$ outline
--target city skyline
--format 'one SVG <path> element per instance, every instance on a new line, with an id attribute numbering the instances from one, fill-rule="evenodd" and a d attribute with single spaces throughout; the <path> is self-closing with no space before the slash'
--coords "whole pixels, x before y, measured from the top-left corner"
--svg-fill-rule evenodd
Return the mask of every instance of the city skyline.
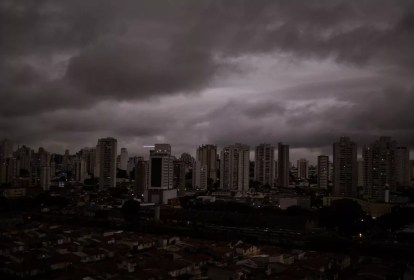
<path id="1" fill-rule="evenodd" d="M 333 141 L 330 146 L 322 150 L 327 152 L 323 153 L 317 153 L 321 150 L 315 149 L 307 158 L 301 151 L 301 149 L 289 148 L 289 155 L 291 164 L 295 166 L 297 165 L 296 163 L 302 159 L 308 160 L 310 165 L 317 166 L 318 157 L 322 155 L 328 156 L 332 162 L 333 154 L 332 144 L 336 142 L 339 138 L 348 136 L 338 136 L 338 138 Z M 117 152 L 117 156 L 121 156 L 124 149 L 128 150 L 129 158 L 138 157 L 142 157 L 148 159 L 150 154 L 151 148 L 153 148 L 155 144 L 161 144 L 159 143 L 153 143 L 150 145 L 145 145 L 141 147 L 137 147 L 127 148 L 118 144 Z M 183 154 L 190 154 L 195 160 L 197 157 L 197 150 L 201 147 L 207 145 L 207 146 L 211 145 L 216 147 L 218 156 L 220 155 L 220 151 L 224 150 L 228 146 L 238 142 L 234 142 L 223 146 L 219 146 L 213 143 L 201 143 L 188 150 L 180 151 L 176 151 L 175 147 L 169 143 L 168 143 L 172 148 L 171 154 L 178 158 Z M 34 147 L 24 144 L 18 145 L 9 138 L 1 138 L 0 141 L 8 140 L 12 142 L 14 152 L 19 147 L 27 147 L 35 151 L 41 147 L 52 154 L 65 154 L 68 150 L 72 155 L 80 152 L 84 149 L 96 148 L 96 141 L 100 139 L 95 139 L 95 145 L 87 146 L 83 146 L 78 149 L 73 150 L 65 149 L 61 152 L 56 152 L 49 150 L 43 146 Z M 379 136 L 381 137 L 371 139 L 366 143 L 360 143 L 356 141 L 357 147 L 357 156 L 358 160 L 363 160 L 364 145 L 368 145 L 382 137 L 388 137 L 398 141 L 399 146 L 404 147 L 398 140 L 390 136 Z M 287 143 L 290 147 L 290 142 L 265 142 L 252 145 L 248 145 L 250 147 L 249 152 L 249 161 L 255 161 L 255 155 L 256 147 L 263 145 L 269 145 L 277 147 L 278 143 Z M 414 158 L 414 150 L 409 150 L 409 157 L 410 159 Z M 116 139 L 118 143 L 122 143 L 122 138 L 121 140 L 111 136 L 101 137 L 102 138 L 112 138 Z M 274 154 L 276 160 L 278 152 L 276 148 Z M 246 143 L 241 140 L 242 145 Z"/>
<path id="2" fill-rule="evenodd" d="M 317 166 L 318 157 L 322 155 L 328 156 L 332 162 L 333 155 L 332 144 L 336 142 L 341 137 L 348 137 L 346 136 L 338 136 L 339 137 L 330 144 L 332 145 L 321 151 L 327 151 L 324 153 L 317 153 L 321 150 L 316 149 L 307 157 L 302 153 L 300 149 L 289 148 L 289 155 L 291 164 L 297 167 L 296 163 L 303 159 L 308 160 L 310 165 Z M 161 144 L 159 143 L 151 143 L 153 144 L 135 148 L 126 148 L 118 144 L 117 156 L 121 156 L 124 148 L 129 152 L 129 158 L 142 157 L 148 159 L 150 154 L 151 148 L 153 148 L 155 144 Z M 0 141 L 9 140 L 13 146 L 13 151 L 16 151 L 18 147 L 26 147 L 36 151 L 40 148 L 43 149 L 52 154 L 58 154 L 63 155 L 68 151 L 73 155 L 86 149 L 96 148 L 96 141 L 100 139 L 95 140 L 95 145 L 87 146 L 83 146 L 78 149 L 73 150 L 65 149 L 61 152 L 56 152 L 49 150 L 43 146 L 34 147 L 24 144 L 18 145 L 9 138 L 2 138 Z M 217 147 L 217 156 L 220 156 L 220 151 L 224 150 L 228 146 L 236 143 L 229 143 L 226 145 L 221 147 L 213 143 L 203 143 L 199 144 L 192 149 L 181 152 L 176 151 L 175 147 L 169 143 L 168 144 L 172 146 L 171 154 L 178 158 L 183 154 L 190 154 L 195 160 L 197 157 L 197 149 L 205 145 L 212 145 Z M 266 142 L 253 145 L 246 145 L 250 146 L 249 153 L 249 161 L 255 161 L 255 155 L 256 147 L 262 145 L 270 145 L 277 147 L 278 143 L 285 143 L 289 145 L 289 142 Z M 381 137 L 370 139 L 371 142 L 363 143 L 359 143 L 355 141 L 357 145 L 357 156 L 358 160 L 363 160 L 363 156 L 364 146 L 382 137 L 386 137 L 395 138 L 388 136 L 379 136 Z M 409 150 L 409 157 L 410 159 L 414 158 L 414 150 Z M 100 138 L 115 138 L 120 143 L 121 141 L 115 137 L 109 136 Z M 276 148 L 274 154 L 276 160 L 278 152 Z M 243 141 L 242 144 L 246 144 Z"/>
<path id="3" fill-rule="evenodd" d="M 298 4 L 281 1 L 237 1 L 231 4 L 223 1 L 180 1 L 161 4 L 157 1 L 125 1 L 122 6 L 113 1 L 90 1 L 87 6 L 81 1 L 46 1 L 22 2 L 6 1 L 0 8 L 2 18 L 0 71 L 2 90 L 0 97 L 0 137 L 9 137 L 15 142 L 34 147 L 42 146 L 48 150 L 61 153 L 67 148 L 73 151 L 94 144 L 95 139 L 110 136 L 120 139 L 119 145 L 131 151 L 148 143 L 170 143 L 178 153 L 195 149 L 197 143 L 212 143 L 220 147 L 241 141 L 253 147 L 261 143 L 289 142 L 292 159 L 311 158 L 331 152 L 331 144 L 341 135 L 348 136 L 358 143 L 368 143 L 382 135 L 389 135 L 412 150 L 414 141 L 414 121 L 410 114 L 414 98 L 412 78 L 413 70 L 413 19 L 414 3 L 410 1 L 377 1 L 373 2 L 347 1 L 305 1 Z"/>

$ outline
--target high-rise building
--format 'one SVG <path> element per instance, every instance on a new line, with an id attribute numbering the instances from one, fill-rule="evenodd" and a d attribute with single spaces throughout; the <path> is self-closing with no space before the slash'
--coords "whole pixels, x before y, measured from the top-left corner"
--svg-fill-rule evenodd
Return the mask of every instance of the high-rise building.
<path id="1" fill-rule="evenodd" d="M 395 173 L 396 186 L 410 186 L 410 168 L 409 149 L 406 147 L 397 147 L 395 153 L 395 169 L 396 175 Z"/>
<path id="2" fill-rule="evenodd" d="M 168 144 L 155 144 L 154 150 L 150 151 L 149 170 L 149 179 L 148 194 L 147 198 L 148 202 L 151 202 L 159 204 L 164 204 L 168 203 L 168 200 L 177 197 L 177 189 L 173 189 L 173 179 L 174 167 L 173 162 L 174 158 L 171 154 L 171 146 Z"/>
<path id="3" fill-rule="evenodd" d="M 365 182 L 364 175 L 364 161 L 361 159 L 359 159 L 358 162 L 358 187 L 363 187 L 364 185 L 364 180 Z"/>
<path id="4" fill-rule="evenodd" d="M 88 169 L 87 158 L 86 158 L 82 156 L 77 156 L 79 157 L 76 157 L 73 163 L 74 169 L 75 180 L 79 182 L 84 183 L 85 180 L 89 178 L 88 171 Z"/>
<path id="5" fill-rule="evenodd" d="M 317 178 L 318 188 L 322 188 L 326 189 L 328 188 L 329 180 L 329 156 L 323 155 L 319 155 L 317 161 Z"/>
<path id="6" fill-rule="evenodd" d="M 186 188 L 190 188 L 194 186 L 194 169 L 193 167 L 195 160 L 190 154 L 186 153 L 182 153 L 180 157 L 180 160 L 184 163 L 185 167 L 186 176 L 185 179 L 185 184 Z M 217 168 L 219 168 L 218 162 L 217 164 Z"/>
<path id="7" fill-rule="evenodd" d="M 18 171 L 18 163 L 16 158 L 14 157 L 7 157 L 3 163 L 0 163 L 0 183 L 3 184 L 7 184 L 10 186 L 14 186 L 17 178 L 19 174 Z"/>
<path id="8" fill-rule="evenodd" d="M 333 144 L 333 159 L 334 171 L 333 192 L 334 196 L 344 196 L 351 197 L 356 196 L 357 192 L 358 175 L 357 154 L 357 147 L 356 143 L 352 142 L 349 137 L 341 137 L 339 141 Z"/>
<path id="9" fill-rule="evenodd" d="M 87 148 L 85 147 L 78 152 L 72 161 L 73 161 L 75 180 L 79 182 L 84 183 L 85 179 L 88 179 L 90 175 L 94 174 L 95 156 L 96 151 L 92 148 Z"/>
<path id="10" fill-rule="evenodd" d="M 329 164 L 329 181 L 332 182 L 334 181 L 334 166 L 333 162 L 330 161 Z"/>
<path id="11" fill-rule="evenodd" d="M 390 190 L 395 190 L 396 184 L 396 167 L 395 160 L 397 143 L 389 137 L 379 137 L 381 138 L 370 145 L 365 146 L 363 150 L 364 170 L 364 190 L 366 195 L 371 198 L 380 199 L 384 197 L 384 193 L 386 188 Z"/>
<path id="12" fill-rule="evenodd" d="M 145 195 L 145 192 L 148 191 L 149 171 L 149 165 L 148 161 L 146 161 L 141 157 L 140 156 L 136 163 L 135 170 L 135 182 L 136 196 L 141 199 L 143 200 Z"/>
<path id="13" fill-rule="evenodd" d="M 127 165 L 127 171 L 129 175 L 134 169 L 139 161 L 143 160 L 145 159 L 141 156 L 135 156 L 133 157 L 129 157 Z"/>
<path id="14" fill-rule="evenodd" d="M 97 154 L 99 154 L 99 182 L 100 188 L 107 188 L 116 187 L 116 168 L 117 146 L 117 140 L 108 136 L 107 138 L 102 138 L 98 140 L 97 150 Z"/>
<path id="15" fill-rule="evenodd" d="M 151 151 L 150 158 L 150 178 L 149 183 L 150 181 L 149 189 L 173 189 L 173 158 L 171 155 L 171 146 L 168 144 L 155 144 L 155 150 Z"/>
<path id="16" fill-rule="evenodd" d="M 100 173 L 101 169 L 100 164 L 101 163 L 100 156 L 100 145 L 99 140 L 95 150 L 95 158 L 94 169 L 93 173 L 95 178 L 100 178 Z"/>
<path id="17" fill-rule="evenodd" d="M 246 192 L 249 188 L 249 155 L 250 151 L 249 146 L 243 144 L 238 143 L 224 148 L 221 153 L 220 170 L 220 185 L 221 189 L 241 192 L 242 193 Z"/>
<path id="18" fill-rule="evenodd" d="M 289 186 L 290 179 L 290 175 L 289 171 L 290 169 L 289 154 L 289 145 L 281 143 L 279 143 L 278 146 L 278 186 L 284 188 L 290 187 Z"/>
<path id="19" fill-rule="evenodd" d="M 65 150 L 65 153 L 63 157 L 63 161 L 62 166 L 63 164 L 63 170 L 67 172 L 71 172 L 73 169 L 73 165 L 72 158 L 70 154 L 69 150 Z"/>
<path id="20" fill-rule="evenodd" d="M 128 160 L 128 152 L 126 148 L 121 148 L 120 160 L 120 164 L 119 168 L 126 171 L 127 170 Z"/>
<path id="21" fill-rule="evenodd" d="M 51 181 L 50 170 L 50 166 L 42 166 L 40 169 L 40 186 L 44 191 L 48 191 L 50 188 Z"/>
<path id="22" fill-rule="evenodd" d="M 254 180 L 259 182 L 263 185 L 273 186 L 275 182 L 274 151 L 274 147 L 270 144 L 261 144 L 256 147 L 255 151 L 254 174 Z"/>
<path id="23" fill-rule="evenodd" d="M 309 177 L 309 161 L 305 159 L 299 159 L 297 162 L 297 168 L 298 176 L 296 176 L 300 179 L 306 179 L 306 181 Z"/>
<path id="24" fill-rule="evenodd" d="M 0 164 L 5 162 L 7 158 L 9 158 L 13 156 L 13 146 L 12 142 L 8 139 L 3 139 L 0 143 Z"/>
<path id="25" fill-rule="evenodd" d="M 217 147 L 214 145 L 206 144 L 208 145 L 203 145 L 198 147 L 196 155 L 196 161 L 198 162 L 206 168 L 207 176 L 207 185 L 210 186 L 214 184 L 217 180 Z"/>
<path id="26" fill-rule="evenodd" d="M 18 162 L 19 170 L 19 175 L 28 176 L 30 176 L 29 175 L 31 171 L 31 165 L 32 151 L 29 147 L 23 146 L 22 146 L 17 149 L 16 153 L 16 157 Z"/>
<path id="27" fill-rule="evenodd" d="M 177 189 L 180 195 L 185 193 L 185 185 L 186 167 L 184 162 L 180 160 L 174 160 L 173 163 L 174 167 L 173 176 L 173 188 Z"/>
<path id="28" fill-rule="evenodd" d="M 206 190 L 208 185 L 207 180 L 208 182 L 208 172 L 207 165 L 202 163 L 201 161 L 195 161 L 193 164 L 193 170 L 192 168 L 193 174 L 193 183 L 192 181 L 193 188 L 199 189 Z"/>
<path id="29" fill-rule="evenodd" d="M 50 166 L 51 157 L 50 153 L 45 150 L 44 148 L 40 147 L 37 153 L 33 152 L 32 153 L 30 164 L 30 173 L 31 177 L 32 185 L 37 186 L 39 186 L 46 190 L 49 186 L 44 187 L 45 183 L 46 182 L 46 184 L 50 184 Z M 48 175 L 49 173 L 48 178 L 49 182 L 45 181 L 42 184 L 42 174 L 44 167 L 49 168 Z"/>
<path id="30" fill-rule="evenodd" d="M 91 176 L 96 177 L 100 177 L 95 175 L 96 156 L 97 152 L 96 147 L 92 148 L 87 148 L 89 149 L 88 154 L 88 172 Z"/>

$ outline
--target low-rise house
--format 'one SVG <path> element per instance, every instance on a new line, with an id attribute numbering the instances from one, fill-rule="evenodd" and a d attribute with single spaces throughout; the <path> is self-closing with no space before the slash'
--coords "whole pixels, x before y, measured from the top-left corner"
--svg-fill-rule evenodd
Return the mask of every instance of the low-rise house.
<path id="1" fill-rule="evenodd" d="M 172 261 L 164 261 L 160 262 L 159 267 L 167 272 L 167 274 L 171 277 L 176 277 L 189 273 L 194 269 L 194 265 L 192 263 L 185 260 L 174 260 Z"/>
<path id="2" fill-rule="evenodd" d="M 244 257 L 248 257 L 255 256 L 260 254 L 260 250 L 257 246 L 246 244 L 242 243 L 244 244 L 241 244 L 237 245 L 235 249 L 237 254 L 242 256 Z"/>

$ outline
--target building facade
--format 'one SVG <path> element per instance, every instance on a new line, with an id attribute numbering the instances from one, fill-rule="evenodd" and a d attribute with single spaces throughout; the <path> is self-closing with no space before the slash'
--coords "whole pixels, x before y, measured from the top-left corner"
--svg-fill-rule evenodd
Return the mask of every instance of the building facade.
<path id="1" fill-rule="evenodd" d="M 243 144 L 238 143 L 224 148 L 221 153 L 220 170 L 220 187 L 224 190 L 237 191 L 242 193 L 246 192 L 249 188 L 249 158 L 250 150 L 249 146 Z"/>
<path id="2" fill-rule="evenodd" d="M 329 184 L 329 156 L 324 155 L 320 155 L 317 159 L 317 178 L 318 188 L 320 188 L 327 189 Z"/>
<path id="3" fill-rule="evenodd" d="M 174 163 L 173 165 L 174 158 L 171 154 L 171 146 L 168 144 L 155 144 L 154 150 L 150 151 L 149 168 L 149 179 L 148 192 L 146 198 L 147 202 L 152 202 L 158 204 L 167 204 L 169 199 L 176 198 L 177 196 L 177 189 L 174 189 L 173 185 L 174 167 Z"/>
<path id="4" fill-rule="evenodd" d="M 395 165 L 396 163 L 395 170 L 396 174 L 395 175 L 396 183 L 396 187 L 406 187 L 410 186 L 410 166 L 409 149 L 406 147 L 397 147 L 395 153 Z"/>
<path id="5" fill-rule="evenodd" d="M 297 162 L 297 176 L 299 179 L 303 179 L 307 180 L 309 177 L 309 161 L 305 159 L 299 159 Z"/>
<path id="6" fill-rule="evenodd" d="M 275 169 L 274 156 L 275 148 L 270 144 L 261 144 L 256 147 L 255 151 L 254 174 L 254 180 L 259 182 L 263 185 L 273 186 L 275 182 Z"/>
<path id="7" fill-rule="evenodd" d="M 369 145 L 364 146 L 363 150 L 364 168 L 364 189 L 365 193 L 368 197 L 377 198 L 383 197 L 384 189 L 389 187 L 393 188 L 395 185 L 395 163 L 394 165 L 395 157 L 395 150 L 397 146 L 397 143 L 389 137 L 380 137 L 380 139 Z"/>
<path id="8" fill-rule="evenodd" d="M 290 176 L 289 169 L 290 171 L 289 154 L 289 145 L 283 143 L 279 143 L 278 146 L 278 186 L 284 188 L 285 188 L 289 187 L 290 181 Z"/>
<path id="9" fill-rule="evenodd" d="M 207 176 L 207 185 L 210 186 L 214 184 L 217 180 L 217 161 L 218 157 L 217 152 L 217 147 L 214 145 L 206 144 L 208 145 L 203 145 L 198 147 L 196 154 L 196 162 L 198 162 L 203 166 L 205 166 L 202 168 L 206 168 Z"/>
<path id="10" fill-rule="evenodd" d="M 347 137 L 341 137 L 339 141 L 333 144 L 333 163 L 334 167 L 333 174 L 334 172 L 333 191 L 334 196 L 342 196 L 351 197 L 356 196 L 357 192 L 358 169 L 357 162 L 357 144 L 352 141 Z"/>
<path id="11" fill-rule="evenodd" d="M 117 140 L 113 138 L 110 137 L 106 138 L 102 138 L 98 140 L 97 151 L 98 156 L 99 160 L 99 184 L 100 188 L 109 188 L 116 187 L 116 169 L 117 147 Z"/>
<path id="12" fill-rule="evenodd" d="M 128 162 L 128 152 L 126 148 L 121 148 L 120 160 L 120 164 L 119 168 L 126 171 L 127 170 Z"/>

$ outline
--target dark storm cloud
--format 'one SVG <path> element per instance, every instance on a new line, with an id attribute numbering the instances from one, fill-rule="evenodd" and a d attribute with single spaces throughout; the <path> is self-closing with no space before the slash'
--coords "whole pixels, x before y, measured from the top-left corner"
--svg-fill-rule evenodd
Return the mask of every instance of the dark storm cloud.
<path id="1" fill-rule="evenodd" d="M 159 94 L 172 93 L 191 90 L 195 91 L 206 85 L 209 80 L 214 74 L 219 66 L 219 63 L 214 61 L 211 53 L 183 48 L 179 50 L 170 50 L 170 46 L 128 45 L 122 42 L 114 42 L 109 45 L 99 45 L 89 49 L 71 59 L 68 69 L 67 77 L 70 82 L 80 87 L 86 94 L 97 95 L 104 98 L 106 96 L 118 99 L 134 99 L 147 98 Z"/>
<path id="2" fill-rule="evenodd" d="M 174 139 L 174 132 L 181 133 L 190 141 L 198 141 L 197 135 L 209 135 L 201 140 L 223 143 L 230 141 L 265 142 L 276 140 L 290 141 L 298 147 L 312 147 L 325 146 L 337 133 L 358 136 L 365 133 L 374 135 L 391 132 L 410 141 L 414 125 L 409 115 L 413 103 L 414 45 L 414 5 L 412 1 L 345 1 L 333 0 L 275 1 L 121 1 L 12 1 L 2 0 L 0 4 L 0 135 L 12 134 L 21 141 L 44 137 L 70 143 L 76 140 L 64 131 L 72 131 L 74 135 L 80 135 L 105 133 L 128 137 L 165 137 Z M 327 61 L 355 69 L 367 69 L 375 74 L 369 77 L 343 79 L 336 77 L 330 84 L 316 80 L 298 84 L 291 82 L 283 89 L 267 95 L 257 89 L 262 98 L 249 96 L 242 100 L 223 98 L 222 103 L 204 113 L 184 114 L 179 106 L 158 108 L 155 115 L 143 109 L 145 103 L 150 109 L 158 101 L 183 94 L 187 98 L 198 98 L 201 92 L 218 83 L 225 84 L 228 74 L 239 73 L 242 80 L 244 71 L 255 71 L 243 64 L 236 59 L 245 56 L 257 57 L 281 53 L 286 55 L 293 61 Z M 119 115 L 111 110 L 111 105 L 126 101 L 140 104 L 141 114 Z M 103 102 L 107 102 L 106 110 L 93 110 Z M 90 109 L 91 115 L 76 114 Z M 113 114 L 115 118 L 101 118 L 107 114 Z M 187 105 L 193 106 L 202 111 L 203 105 Z M 46 114 L 50 118 L 45 126 L 44 118 Z M 183 130 L 182 123 L 188 123 L 188 127 Z M 136 116 L 136 124 L 129 121 Z M 259 83 L 250 87 L 261 87 Z"/>

